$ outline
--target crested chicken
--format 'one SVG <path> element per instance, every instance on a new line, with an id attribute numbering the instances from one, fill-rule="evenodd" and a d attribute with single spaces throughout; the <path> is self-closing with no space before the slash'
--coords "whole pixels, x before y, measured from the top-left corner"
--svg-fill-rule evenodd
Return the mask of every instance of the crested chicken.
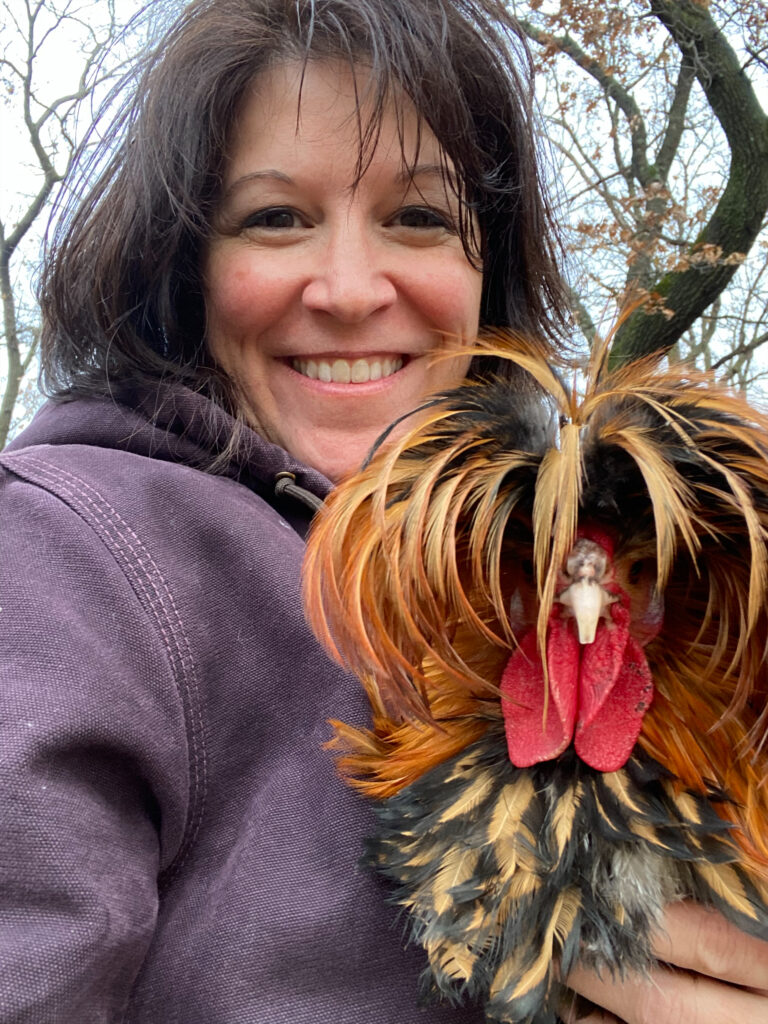
<path id="1" fill-rule="evenodd" d="M 654 964 L 650 941 L 667 903 L 688 898 L 716 908 L 749 934 L 768 937 L 768 418 L 703 374 L 653 358 L 609 371 L 609 345 L 597 348 L 579 395 L 567 389 L 534 340 L 495 337 L 485 340 L 480 351 L 514 365 L 515 383 L 501 376 L 468 383 L 425 404 L 328 501 L 315 523 L 306 559 L 305 594 L 309 619 L 330 653 L 362 679 L 373 709 L 370 730 L 335 723 L 340 769 L 353 785 L 375 802 L 379 830 L 369 839 L 364 858 L 392 884 L 392 901 L 407 910 L 413 937 L 427 952 L 423 997 L 478 1000 L 496 1024 L 547 1024 L 557 1019 L 560 982 L 577 960 L 603 971 L 647 970 Z"/>

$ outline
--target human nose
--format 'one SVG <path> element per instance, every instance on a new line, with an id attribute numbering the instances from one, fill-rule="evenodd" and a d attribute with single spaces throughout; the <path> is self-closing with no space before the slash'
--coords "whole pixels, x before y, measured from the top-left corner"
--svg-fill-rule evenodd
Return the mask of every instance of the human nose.
<path id="1" fill-rule="evenodd" d="M 352 324 L 361 322 L 374 313 L 393 304 L 397 297 L 396 287 L 387 273 L 382 253 L 365 225 L 348 220 L 336 229 L 329 229 L 325 246 L 319 246 L 316 255 L 317 265 L 303 291 L 302 298 L 305 307 L 315 312 L 325 312 L 342 322 Z"/>

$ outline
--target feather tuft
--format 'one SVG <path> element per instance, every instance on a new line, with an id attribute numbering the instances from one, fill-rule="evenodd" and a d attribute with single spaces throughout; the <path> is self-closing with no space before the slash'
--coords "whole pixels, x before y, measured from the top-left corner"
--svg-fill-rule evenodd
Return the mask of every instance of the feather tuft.
<path id="1" fill-rule="evenodd" d="M 600 970 L 647 970 L 653 963 L 650 937 L 668 901 L 691 897 L 716 907 L 741 928 L 768 938 L 768 418 L 707 374 L 653 357 L 609 370 L 610 341 L 595 346 L 581 393 L 570 392 L 547 361 L 548 347 L 532 339 L 494 331 L 469 351 L 514 365 L 515 385 L 500 377 L 472 382 L 430 400 L 386 435 L 362 471 L 338 487 L 314 523 L 305 565 L 304 594 L 308 618 L 328 653 L 360 677 L 371 701 L 372 723 L 366 730 L 335 722 L 339 767 L 352 784 L 376 801 L 381 830 L 369 843 L 368 861 L 390 881 L 429 960 L 425 989 L 452 1001 L 480 997 L 496 1024 L 542 1024 L 554 1020 L 560 994 L 553 965 L 559 958 L 565 971 L 577 956 Z M 648 583 L 643 600 L 628 607 L 629 635 L 644 649 L 655 693 L 644 715 L 637 745 L 623 768 L 603 774 L 583 764 L 570 746 L 556 759 L 521 770 L 509 763 L 499 688 L 506 665 L 518 649 L 546 651 L 566 559 L 584 526 L 610 537 L 613 563 Z M 543 716 L 552 712 L 544 663 Z"/>

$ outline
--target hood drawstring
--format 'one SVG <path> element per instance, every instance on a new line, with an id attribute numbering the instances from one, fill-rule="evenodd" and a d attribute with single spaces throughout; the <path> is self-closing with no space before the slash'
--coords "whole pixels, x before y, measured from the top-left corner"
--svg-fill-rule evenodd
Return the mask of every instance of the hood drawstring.
<path id="1" fill-rule="evenodd" d="M 287 496 L 296 499 L 315 512 L 322 508 L 324 503 L 320 497 L 295 483 L 295 474 L 283 470 L 275 476 L 274 492 L 277 497 Z"/>

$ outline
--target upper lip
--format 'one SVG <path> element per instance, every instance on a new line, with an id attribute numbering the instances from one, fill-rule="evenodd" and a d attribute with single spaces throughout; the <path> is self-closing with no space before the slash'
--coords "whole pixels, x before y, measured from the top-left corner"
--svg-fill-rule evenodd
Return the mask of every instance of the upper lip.
<path id="1" fill-rule="evenodd" d="M 352 361 L 359 359 L 403 358 L 411 355 L 403 351 L 393 350 L 377 350 L 368 352 L 351 352 L 335 351 L 314 353 L 310 352 L 303 352 L 292 354 L 286 358 L 297 359 L 331 361 L 337 359 Z"/>

